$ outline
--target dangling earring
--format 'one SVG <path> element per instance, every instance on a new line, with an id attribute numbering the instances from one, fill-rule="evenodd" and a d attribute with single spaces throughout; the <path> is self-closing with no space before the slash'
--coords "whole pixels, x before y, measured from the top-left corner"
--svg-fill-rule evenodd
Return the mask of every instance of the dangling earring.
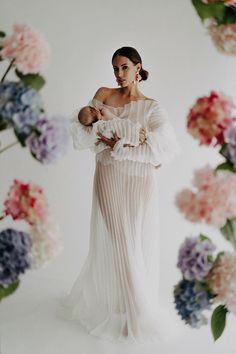
<path id="1" fill-rule="evenodd" d="M 141 77 L 139 73 L 136 73 L 135 78 L 136 83 L 140 81 L 141 79 Z"/>

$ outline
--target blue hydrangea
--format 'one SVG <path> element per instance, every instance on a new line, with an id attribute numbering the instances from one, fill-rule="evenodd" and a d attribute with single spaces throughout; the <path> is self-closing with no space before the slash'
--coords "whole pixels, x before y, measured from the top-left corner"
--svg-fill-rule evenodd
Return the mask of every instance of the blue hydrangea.
<path id="1" fill-rule="evenodd" d="M 24 142 L 24 141 L 31 131 L 33 126 L 35 125 L 38 120 L 43 109 L 43 106 L 41 98 L 38 92 L 32 88 L 25 86 L 23 83 L 19 82 L 4 81 L 3 83 L 0 83 L 0 116 L 2 120 L 6 123 L 8 127 L 13 127 L 16 135 Z"/>
<path id="2" fill-rule="evenodd" d="M 198 328 L 207 323 L 207 318 L 203 315 L 203 311 L 207 309 L 211 309 L 212 301 L 212 295 L 207 290 L 204 285 L 198 282 L 190 281 L 183 279 L 174 287 L 174 300 L 175 306 L 180 316 L 184 322 L 194 328 Z"/>
<path id="3" fill-rule="evenodd" d="M 45 116 L 40 118 L 36 125 L 33 133 L 27 138 L 26 143 L 30 149 L 33 156 L 42 163 L 45 164 L 53 163 L 65 152 L 69 142 L 70 137 L 68 121 L 64 117 L 58 116 L 54 116 L 49 119 Z"/>
<path id="4" fill-rule="evenodd" d="M 196 237 L 190 238 L 190 237 L 185 239 L 184 243 L 181 246 L 179 251 L 178 258 L 177 267 L 180 268 L 184 278 L 188 280 L 201 280 L 207 275 L 213 264 L 212 253 L 216 248 L 214 244 L 210 240 L 205 238 L 201 240 L 201 237 Z"/>
<path id="5" fill-rule="evenodd" d="M 18 280 L 20 274 L 25 272 L 26 269 L 30 268 L 31 262 L 31 258 L 30 253 L 32 245 L 32 241 L 30 236 L 28 233 L 9 228 L 0 232 L 0 285 L 6 286 L 11 284 Z"/>

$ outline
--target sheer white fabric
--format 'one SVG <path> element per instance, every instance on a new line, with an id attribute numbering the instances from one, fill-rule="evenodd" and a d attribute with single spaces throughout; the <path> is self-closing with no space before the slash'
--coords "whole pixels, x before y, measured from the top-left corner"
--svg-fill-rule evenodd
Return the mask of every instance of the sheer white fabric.
<path id="1" fill-rule="evenodd" d="M 129 340 L 142 342 L 164 338 L 174 323 L 168 321 L 167 315 L 160 307 L 158 300 L 159 262 L 159 232 L 157 171 L 153 166 L 161 163 L 165 163 L 180 151 L 173 129 L 166 115 L 155 100 L 143 100 L 133 101 L 122 107 L 110 107 L 93 98 L 89 103 L 95 107 L 107 106 L 118 118 L 109 122 L 116 123 L 116 119 L 122 121 L 130 127 L 132 121 L 134 129 L 122 129 L 126 133 L 116 145 L 113 151 L 110 147 L 104 146 L 98 153 L 94 144 L 97 138 L 95 133 L 97 128 L 82 126 L 75 118 L 71 119 L 71 129 L 74 145 L 78 149 L 89 148 L 95 152 L 96 166 L 94 177 L 92 207 L 90 225 L 90 234 L 89 251 L 84 265 L 70 292 L 61 301 L 65 317 L 72 320 L 77 320 L 90 334 L 103 338 L 122 341 Z M 148 135 L 146 143 L 142 146 L 130 147 L 123 147 L 121 142 L 134 142 L 137 137 L 136 127 L 145 126 Z"/>

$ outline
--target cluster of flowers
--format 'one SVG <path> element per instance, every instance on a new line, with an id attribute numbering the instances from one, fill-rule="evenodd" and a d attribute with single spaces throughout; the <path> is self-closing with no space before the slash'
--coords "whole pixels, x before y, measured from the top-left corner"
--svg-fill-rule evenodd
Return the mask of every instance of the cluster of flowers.
<path id="1" fill-rule="evenodd" d="M 231 112 L 235 106 L 230 98 L 223 94 L 212 91 L 209 96 L 199 98 L 189 112 L 187 119 L 187 130 L 194 138 L 198 140 L 200 145 L 213 146 L 220 146 L 219 152 L 226 160 L 214 169 L 208 164 L 201 168 L 196 169 L 192 180 L 193 190 L 186 188 L 176 194 L 175 203 L 178 208 L 184 215 L 186 219 L 192 222 L 203 222 L 219 229 L 226 240 L 230 242 L 236 251 L 236 159 L 236 131 L 235 118 Z M 230 312 L 236 314 L 236 253 L 220 252 L 214 260 L 212 252 L 215 248 L 210 239 L 201 234 L 198 238 L 187 238 L 179 250 L 178 265 L 182 273 L 183 279 L 175 286 L 174 293 L 176 308 L 182 319 L 191 326 L 198 328 L 208 321 L 204 314 L 205 309 L 211 310 L 214 302 L 222 302 L 212 313 L 211 326 L 214 338 L 217 339 L 223 332 L 225 326 L 226 314 Z"/>
<path id="2" fill-rule="evenodd" d="M 182 275 L 182 279 L 174 288 L 174 301 L 178 313 L 185 322 L 187 324 L 194 328 L 198 328 L 209 322 L 205 314 L 205 310 L 212 310 L 213 304 L 220 302 L 224 306 L 220 305 L 225 314 L 228 312 L 232 312 L 236 314 L 236 253 L 224 252 L 219 253 L 214 260 L 213 252 L 216 248 L 210 239 L 202 234 L 198 236 L 186 238 L 179 251 L 177 267 L 181 270 Z M 217 307 L 212 316 L 216 315 L 218 311 Z"/>
<path id="3" fill-rule="evenodd" d="M 40 33 L 29 25 L 14 25 L 14 31 L 12 35 L 4 37 L 0 39 L 0 59 L 12 60 L 6 74 L 11 67 L 15 67 L 15 73 L 20 78 L 20 82 L 12 81 L 4 81 L 6 75 L 5 74 L 0 84 L 0 131 L 12 127 L 18 140 L 23 147 L 28 146 L 33 157 L 43 164 L 48 164 L 57 161 L 60 156 L 64 154 L 68 145 L 70 136 L 69 131 L 68 122 L 64 117 L 57 115 L 50 117 L 45 113 L 39 90 L 46 81 L 38 74 L 47 66 L 50 55 L 49 46 Z"/>
<path id="4" fill-rule="evenodd" d="M 231 98 L 221 92 L 211 91 L 209 95 L 198 98 L 189 111 L 187 118 L 187 130 L 194 138 L 199 140 L 200 145 L 205 145 L 220 146 L 222 155 L 224 156 L 229 167 L 236 169 L 236 118 L 233 114 L 233 109 L 236 107 Z M 225 163 L 223 167 L 226 167 Z"/>
<path id="5" fill-rule="evenodd" d="M 236 7 L 236 0 L 191 0 L 207 31 L 211 38 L 216 48 L 221 52 L 230 55 L 236 55 L 236 13 L 235 15 Z"/>
<path id="6" fill-rule="evenodd" d="M 57 226 L 52 221 L 49 215 L 48 203 L 41 187 L 32 183 L 24 183 L 15 179 L 13 184 L 10 188 L 8 195 L 4 203 L 4 217 L 10 216 L 15 220 L 25 220 L 30 226 L 29 232 L 24 232 L 9 228 L 0 232 L 0 287 L 6 287 L 19 280 L 19 276 L 28 269 L 36 269 L 44 267 L 62 250 L 62 245 Z"/>
<path id="7" fill-rule="evenodd" d="M 235 217 L 236 213 L 236 198 L 235 194 L 236 188 L 236 175 L 228 171 L 218 170 L 220 171 L 215 171 L 208 163 L 207 165 L 194 171 L 194 176 L 192 182 L 196 190 L 193 190 L 186 188 L 176 194 L 175 203 L 179 210 L 184 214 L 185 218 L 192 222 L 202 222 L 220 228 L 226 224 L 227 220 Z"/>

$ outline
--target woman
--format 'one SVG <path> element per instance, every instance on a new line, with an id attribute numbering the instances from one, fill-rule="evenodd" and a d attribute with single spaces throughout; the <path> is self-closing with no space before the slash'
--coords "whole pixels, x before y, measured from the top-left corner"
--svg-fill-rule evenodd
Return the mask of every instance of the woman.
<path id="1" fill-rule="evenodd" d="M 113 138 L 109 139 L 97 132 L 94 126 L 99 125 L 99 121 L 92 127 L 82 126 L 78 121 L 78 109 L 73 115 L 71 122 L 71 131 L 75 149 L 91 148 L 96 154 L 96 167 L 94 178 L 89 251 L 86 261 L 70 292 L 63 301 L 71 319 L 78 320 L 89 333 L 104 338 L 118 340 L 129 339 L 135 341 L 157 340 L 162 337 L 164 315 L 160 309 L 158 303 L 158 277 L 159 261 L 157 203 L 156 167 L 167 162 L 180 151 L 174 131 L 163 108 L 153 99 L 145 97 L 139 89 L 138 82 L 147 79 L 148 73 L 142 66 L 142 60 L 137 50 L 131 47 L 122 47 L 113 54 L 112 65 L 119 88 L 99 88 L 89 105 L 97 109 L 106 108 L 127 122 L 127 135 L 118 137 L 115 131 L 116 118 L 113 119 L 114 127 Z M 130 121 L 140 123 L 144 129 L 140 131 L 140 145 L 133 147 L 135 131 L 129 128 Z"/>

